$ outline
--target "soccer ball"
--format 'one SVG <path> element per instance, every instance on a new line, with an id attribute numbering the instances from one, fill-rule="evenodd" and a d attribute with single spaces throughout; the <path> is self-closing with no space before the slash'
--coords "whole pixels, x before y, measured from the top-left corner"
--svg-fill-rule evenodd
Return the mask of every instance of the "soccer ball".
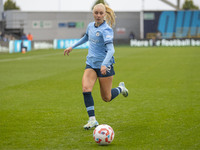
<path id="1" fill-rule="evenodd" d="M 93 137 L 96 143 L 98 143 L 100 145 L 107 145 L 111 143 L 113 141 L 114 137 L 114 131 L 109 125 L 103 124 L 98 126 L 94 129 L 93 133 Z"/>

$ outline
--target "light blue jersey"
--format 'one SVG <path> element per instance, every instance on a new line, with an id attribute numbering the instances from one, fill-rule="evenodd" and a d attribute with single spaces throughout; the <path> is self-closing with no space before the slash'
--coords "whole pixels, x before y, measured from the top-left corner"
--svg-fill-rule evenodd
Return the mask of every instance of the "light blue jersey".
<path id="1" fill-rule="evenodd" d="M 88 53 L 87 57 L 86 64 L 90 65 L 93 68 L 101 68 L 101 66 L 105 66 L 107 67 L 113 64 L 114 63 L 114 59 L 113 55 L 115 51 L 113 45 L 113 31 L 111 27 L 104 21 L 99 27 L 95 27 L 95 22 L 92 22 L 88 25 L 87 30 L 85 35 L 79 42 L 72 46 L 72 48 L 76 47 L 81 44 L 82 44 L 87 41 L 89 41 L 89 46 Z"/>

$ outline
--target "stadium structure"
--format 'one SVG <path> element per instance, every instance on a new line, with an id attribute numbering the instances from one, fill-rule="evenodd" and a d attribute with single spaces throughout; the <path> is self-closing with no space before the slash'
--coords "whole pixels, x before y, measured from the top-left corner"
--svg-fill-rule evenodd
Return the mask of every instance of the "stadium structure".
<path id="1" fill-rule="evenodd" d="M 116 12 L 116 25 L 113 27 L 115 36 L 114 42 L 118 44 L 130 44 L 130 38 L 140 40 L 147 39 L 151 39 L 151 45 L 156 45 L 155 41 L 159 39 L 196 39 L 200 38 L 200 11 L 185 11 L 179 10 L 180 6 L 180 2 L 176 7 L 169 3 L 173 7 L 178 9 L 175 11 L 156 11 L 120 12 Z M 54 39 L 78 39 L 82 37 L 86 30 L 87 26 L 89 22 L 93 21 L 93 17 L 91 12 L 29 12 L 13 10 L 8 11 L 4 11 L 1 4 L 0 11 L 0 25 L 1 41 L 4 41 L 0 45 L 6 45 L 5 42 L 7 42 L 8 47 L 8 41 L 13 40 L 21 40 L 21 37 L 25 34 L 31 33 L 33 36 L 32 47 L 34 50 L 34 42 L 44 42 L 48 43 L 52 46 Z M 168 2 L 167 0 L 161 0 L 164 2 Z M 0 3 L 4 3 L 2 1 L 0 0 Z M 144 44 L 138 44 L 141 45 L 146 45 Z"/>

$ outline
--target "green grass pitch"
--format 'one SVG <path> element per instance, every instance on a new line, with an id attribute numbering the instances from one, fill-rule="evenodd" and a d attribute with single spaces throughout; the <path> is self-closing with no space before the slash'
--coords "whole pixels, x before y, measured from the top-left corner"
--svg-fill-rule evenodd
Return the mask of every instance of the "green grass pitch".
<path id="1" fill-rule="evenodd" d="M 99 83 L 97 82 L 92 92 L 94 100 L 96 117 L 100 124 L 108 124 L 115 130 L 115 138 L 111 145 L 107 146 L 99 146 L 94 142 L 92 134 L 94 130 L 85 131 L 82 126 L 87 123 L 88 118 L 82 95 L 82 91 L 81 82 L 84 69 L 87 50 L 73 50 L 69 57 L 63 55 L 63 50 L 46 50 L 32 51 L 25 54 L 0 54 L 0 149 L 3 150 L 42 150 L 47 149 L 72 150 L 92 150 L 96 149 L 131 150 L 196 150 L 200 149 L 200 47 L 162 47 L 136 48 L 125 46 L 115 46 L 115 56 L 116 64 L 114 65 L 116 74 L 113 81 L 113 87 L 117 87 L 120 81 L 124 81 L 129 91 L 129 95 L 126 99 L 121 95 L 109 103 L 104 102 L 100 97 Z"/>

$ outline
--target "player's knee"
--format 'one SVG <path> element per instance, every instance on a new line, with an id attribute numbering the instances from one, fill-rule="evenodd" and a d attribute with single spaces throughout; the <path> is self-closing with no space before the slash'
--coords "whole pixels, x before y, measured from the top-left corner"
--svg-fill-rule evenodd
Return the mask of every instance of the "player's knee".
<path id="1" fill-rule="evenodd" d="M 111 101 L 111 97 L 108 96 L 105 96 L 101 98 L 106 102 L 110 102 Z"/>
<path id="2" fill-rule="evenodd" d="M 91 88 L 89 88 L 85 86 L 83 86 L 82 89 L 83 92 L 91 92 Z"/>

